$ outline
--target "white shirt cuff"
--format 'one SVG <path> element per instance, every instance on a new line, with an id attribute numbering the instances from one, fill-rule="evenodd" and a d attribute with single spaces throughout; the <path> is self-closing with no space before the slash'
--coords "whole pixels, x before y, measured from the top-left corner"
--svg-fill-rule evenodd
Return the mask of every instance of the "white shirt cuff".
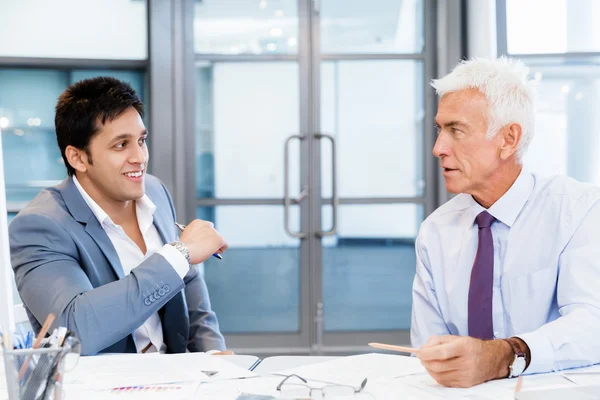
<path id="1" fill-rule="evenodd" d="M 171 265 L 182 279 L 189 271 L 190 267 L 184 255 L 180 252 L 174 247 L 166 243 L 158 253 L 162 255 Z"/>
<path id="2" fill-rule="evenodd" d="M 531 355 L 531 361 L 529 367 L 525 370 L 525 374 L 543 373 L 550 372 L 555 370 L 554 359 L 554 350 L 551 342 L 546 336 L 538 332 L 532 332 L 515 336 L 523 340 L 529 348 Z"/>

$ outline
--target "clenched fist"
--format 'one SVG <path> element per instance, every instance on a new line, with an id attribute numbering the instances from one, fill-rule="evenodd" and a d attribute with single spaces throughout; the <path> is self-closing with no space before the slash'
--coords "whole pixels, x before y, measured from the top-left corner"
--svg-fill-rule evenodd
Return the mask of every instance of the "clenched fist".
<path id="1" fill-rule="evenodd" d="M 212 222 L 197 219 L 189 223 L 185 229 L 181 232 L 179 240 L 187 246 L 192 264 L 202 263 L 215 253 L 223 253 L 228 247 L 227 243 L 223 237 L 216 230 Z"/>

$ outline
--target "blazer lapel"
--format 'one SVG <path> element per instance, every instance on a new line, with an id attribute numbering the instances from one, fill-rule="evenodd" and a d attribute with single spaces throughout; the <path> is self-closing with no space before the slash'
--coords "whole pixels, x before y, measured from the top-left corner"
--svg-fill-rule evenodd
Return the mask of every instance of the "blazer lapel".
<path id="1" fill-rule="evenodd" d="M 153 218 L 153 222 L 159 233 L 164 244 L 170 243 L 175 240 L 176 234 L 174 236 L 174 231 L 176 228 L 173 221 L 168 220 L 165 216 L 163 212 L 157 208 L 154 213 Z"/>
<path id="2" fill-rule="evenodd" d="M 190 328 L 188 308 L 184 294 L 185 288 L 165 304 L 160 313 L 163 331 L 163 335 L 164 341 L 167 346 L 167 353 L 181 353 L 186 352 L 189 339 L 189 326 Z M 158 231 L 164 244 L 174 241 L 178 236 L 178 232 L 171 215 L 166 208 L 157 208 L 154 213 L 153 218 L 154 224 Z M 152 201 L 151 195 L 147 193 Z"/>
<path id="3" fill-rule="evenodd" d="M 73 217 L 79 222 L 85 225 L 85 231 L 92 237 L 107 259 L 110 265 L 119 279 L 124 277 L 123 269 L 116 251 L 109 238 L 97 219 L 81 195 L 70 176 L 58 186 L 66 206 Z"/>
<path id="4" fill-rule="evenodd" d="M 124 277 L 124 272 L 117 253 L 109 238 L 95 216 L 93 215 L 87 223 L 85 230 L 93 239 L 107 258 L 116 275 L 120 279 Z"/>

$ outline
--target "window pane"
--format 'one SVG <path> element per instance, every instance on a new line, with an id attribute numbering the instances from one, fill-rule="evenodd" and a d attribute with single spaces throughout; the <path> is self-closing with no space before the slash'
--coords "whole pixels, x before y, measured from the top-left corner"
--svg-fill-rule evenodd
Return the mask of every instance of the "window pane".
<path id="1" fill-rule="evenodd" d="M 338 231 L 335 237 L 324 238 L 323 259 L 323 286 L 325 327 L 326 331 L 401 330 L 410 328 L 410 322 L 412 302 L 412 286 L 416 263 L 414 242 L 419 226 L 423 219 L 423 207 L 416 204 L 387 204 L 385 205 L 347 205 L 339 206 Z M 323 207 L 323 229 L 330 229 L 331 207 Z"/>
<path id="2" fill-rule="evenodd" d="M 138 60 L 147 58 L 147 24 L 146 1 L 118 0 L 59 0 L 55 1 L 37 0 L 23 0 L 13 1 L 9 0 L 0 2 L 0 38 L 0 56 L 15 57 L 87 58 L 92 59 L 127 59 Z"/>
<path id="3" fill-rule="evenodd" d="M 299 330 L 300 318 L 299 239 L 290 238 L 283 230 L 283 206 L 219 206 L 215 207 L 198 207 L 197 218 L 213 221 L 216 228 L 228 241 L 229 247 L 221 260 L 211 258 L 205 262 L 205 277 L 210 294 L 212 306 L 218 317 L 221 329 L 225 333 L 294 332 Z M 297 232 L 299 228 L 299 209 L 293 206 L 290 212 L 290 228 Z"/>
<path id="4" fill-rule="evenodd" d="M 15 204 L 19 207 L 33 198 L 41 189 L 56 184 L 66 177 L 66 170 L 57 144 L 54 123 L 55 106 L 59 95 L 72 83 L 86 77 L 101 75 L 111 75 L 130 82 L 141 95 L 145 93 L 143 84 L 145 75 L 141 72 L 123 71 L 93 71 L 34 69 L 0 69 L 0 124 L 2 135 L 7 202 Z"/>
<path id="5" fill-rule="evenodd" d="M 374 2 L 359 0 L 321 0 L 321 52 L 326 53 L 418 53 L 422 52 L 424 40 L 423 31 L 423 0 L 386 0 Z"/>
<path id="6" fill-rule="evenodd" d="M 322 131 L 333 134 L 337 141 L 338 170 L 344 172 L 337 175 L 339 197 L 397 197 L 422 195 L 424 186 L 423 171 L 423 66 L 421 62 L 409 60 L 339 61 L 322 63 L 321 72 L 321 121 Z M 329 141 L 322 140 L 322 188 L 324 197 L 331 197 L 331 145 Z"/>
<path id="7" fill-rule="evenodd" d="M 540 80 L 535 135 L 526 156 L 526 164 L 532 171 L 547 175 L 557 174 L 570 176 L 578 180 L 600 185 L 600 137 L 597 133 L 600 129 L 600 118 L 597 113 L 600 108 L 600 69 L 598 65 L 540 66 L 531 65 L 532 77 Z"/>
<path id="8" fill-rule="evenodd" d="M 298 23 L 297 0 L 205 0 L 200 2 L 195 2 L 194 39 L 196 53 L 215 54 L 296 54 L 298 50 Z"/>
<path id="9" fill-rule="evenodd" d="M 7 213 L 7 222 L 9 225 L 12 220 L 16 215 L 16 213 Z"/>
<path id="10" fill-rule="evenodd" d="M 16 287 L 16 282 L 13 276 L 13 274 L 11 274 L 12 279 L 11 279 L 13 298 L 13 302 L 14 304 L 18 304 L 22 303 L 20 296 Z M 7 219 L 8 225 L 16 215 L 16 213 L 7 213 Z"/>
<path id="11" fill-rule="evenodd" d="M 542 53 L 587 52 L 600 52 L 600 2 L 596 0 L 506 0 L 507 40 L 508 52 L 513 54 Z"/>
<path id="12" fill-rule="evenodd" d="M 145 84 L 145 73 L 141 70 L 119 70 L 97 69 L 85 69 L 83 70 L 72 70 L 70 73 L 70 83 L 74 83 L 84 79 L 92 78 L 100 76 L 110 76 L 130 84 L 142 101 L 144 101 L 146 110 L 148 110 Z"/>
<path id="13" fill-rule="evenodd" d="M 299 133 L 299 121 L 298 66 L 296 62 L 256 63 L 231 62 L 202 65 L 197 69 L 196 150 L 196 162 L 197 196 L 223 198 L 241 197 L 248 198 L 283 197 L 284 143 L 290 135 Z M 296 195 L 299 191 L 299 144 L 295 139 L 290 145 L 290 195 Z"/>

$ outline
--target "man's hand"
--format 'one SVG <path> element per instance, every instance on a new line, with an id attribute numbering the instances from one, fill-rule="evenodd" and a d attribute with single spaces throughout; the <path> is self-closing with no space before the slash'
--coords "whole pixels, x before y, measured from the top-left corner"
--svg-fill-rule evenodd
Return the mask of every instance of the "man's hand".
<path id="1" fill-rule="evenodd" d="M 214 355 L 234 355 L 234 352 L 231 350 L 223 350 L 225 351 L 221 351 L 211 354 Z"/>
<path id="2" fill-rule="evenodd" d="M 223 253 L 228 247 L 227 243 L 223 237 L 215 230 L 213 223 L 197 219 L 188 224 L 180 235 L 180 241 L 187 246 L 192 264 L 197 264 L 203 262 L 215 253 Z"/>
<path id="3" fill-rule="evenodd" d="M 510 344 L 503 340 L 496 340 L 486 341 L 469 337 L 449 336 L 432 336 L 425 345 L 420 348 L 416 355 L 428 372 L 439 384 L 450 387 L 470 387 L 494 379 L 508 377 L 508 367 L 514 358 L 513 352 Z"/>

